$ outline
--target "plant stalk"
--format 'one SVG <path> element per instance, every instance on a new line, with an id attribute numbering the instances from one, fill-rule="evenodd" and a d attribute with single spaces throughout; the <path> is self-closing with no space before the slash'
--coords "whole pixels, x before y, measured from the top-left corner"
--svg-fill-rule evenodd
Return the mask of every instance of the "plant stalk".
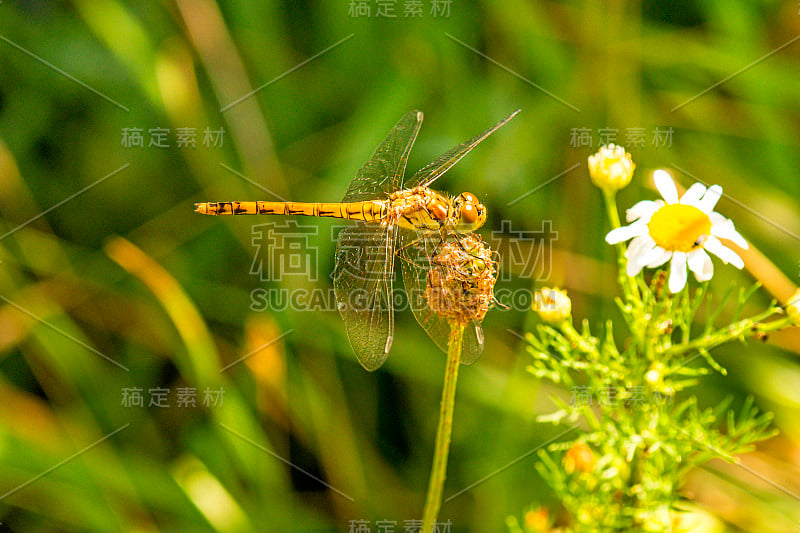
<path id="1" fill-rule="evenodd" d="M 622 288 L 625 295 L 630 297 L 637 303 L 641 302 L 639 293 L 635 283 L 626 273 L 627 263 L 627 259 L 625 256 L 626 246 L 623 242 L 616 245 L 617 250 L 618 266 L 618 281 Z M 616 192 L 609 191 L 604 189 L 603 192 L 605 205 L 608 218 L 612 229 L 616 229 L 622 226 L 618 211 L 616 200 Z"/>
<path id="2" fill-rule="evenodd" d="M 759 333 L 768 333 L 779 330 L 792 325 L 792 318 L 784 317 L 764 323 L 760 321 L 776 313 L 771 309 L 765 312 L 750 318 L 741 320 L 729 326 L 686 343 L 667 349 L 664 353 L 669 356 L 674 356 L 690 351 L 702 349 L 710 349 L 735 339 L 743 339 L 751 337 Z"/>
<path id="3" fill-rule="evenodd" d="M 454 408 L 457 377 L 462 344 L 464 326 L 451 322 L 451 326 L 448 348 L 447 361 L 435 445 L 433 461 L 423 515 L 422 533 L 432 533 L 440 509 L 450 444 Z"/>

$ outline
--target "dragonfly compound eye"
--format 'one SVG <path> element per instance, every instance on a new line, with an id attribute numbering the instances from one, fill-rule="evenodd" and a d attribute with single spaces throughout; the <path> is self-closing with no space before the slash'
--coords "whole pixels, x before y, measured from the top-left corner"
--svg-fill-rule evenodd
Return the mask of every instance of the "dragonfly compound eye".
<path id="1" fill-rule="evenodd" d="M 475 204 L 469 203 L 465 203 L 461 205 L 460 211 L 460 215 L 462 222 L 472 225 L 477 221 L 478 217 L 478 212 Z"/>

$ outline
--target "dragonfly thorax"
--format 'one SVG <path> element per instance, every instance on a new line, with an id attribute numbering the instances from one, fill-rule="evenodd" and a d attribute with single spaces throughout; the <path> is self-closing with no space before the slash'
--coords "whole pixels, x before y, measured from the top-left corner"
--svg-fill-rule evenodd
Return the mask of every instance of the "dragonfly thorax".
<path id="1" fill-rule="evenodd" d="M 485 208 L 472 193 L 466 192 L 454 198 L 450 198 L 426 187 L 416 187 L 416 188 L 398 191 L 389 195 L 387 215 L 387 220 L 397 220 L 398 225 L 416 230 L 429 229 L 438 229 L 446 226 L 460 233 L 467 233 L 475 231 L 482 226 L 486 219 L 486 212 Z"/>
<path id="2" fill-rule="evenodd" d="M 451 203 L 447 197 L 426 187 L 416 187 L 414 188 L 397 191 L 389 195 L 387 214 L 385 220 L 393 222 L 400 226 L 417 231 L 424 230 L 437 230 L 449 223 L 451 210 Z"/>

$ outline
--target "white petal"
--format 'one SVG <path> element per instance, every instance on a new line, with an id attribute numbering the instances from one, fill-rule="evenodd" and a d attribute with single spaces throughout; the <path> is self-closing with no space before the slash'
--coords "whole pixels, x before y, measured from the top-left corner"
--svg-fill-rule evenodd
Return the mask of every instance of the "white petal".
<path id="1" fill-rule="evenodd" d="M 718 185 L 712 185 L 706 192 L 702 199 L 697 203 L 697 207 L 706 213 L 711 213 L 720 198 L 722 194 L 722 187 Z"/>
<path id="2" fill-rule="evenodd" d="M 629 245 L 625 255 L 628 262 L 626 272 L 631 277 L 636 276 L 642 269 L 644 265 L 641 261 L 641 257 L 645 255 L 655 247 L 655 242 L 647 235 L 643 235 L 635 238 Z"/>
<path id="3" fill-rule="evenodd" d="M 721 258 L 725 264 L 729 263 L 740 269 L 744 266 L 743 260 L 732 250 L 723 245 L 715 236 L 709 236 L 709 237 L 702 246 L 708 251 Z"/>
<path id="4" fill-rule="evenodd" d="M 724 223 L 728 219 L 724 216 L 719 213 L 714 211 L 715 212 L 708 213 L 708 215 L 712 223 L 713 224 L 711 225 Z"/>
<path id="5" fill-rule="evenodd" d="M 635 258 L 631 258 L 627 258 L 626 274 L 630 277 L 634 277 L 640 273 L 644 266 Z"/>
<path id="6" fill-rule="evenodd" d="M 661 256 L 664 249 L 657 245 L 652 247 L 644 253 L 640 254 L 639 258 L 639 262 L 643 265 L 647 266 L 649 263 L 659 256 Z"/>
<path id="7" fill-rule="evenodd" d="M 605 239 L 608 244 L 616 244 L 644 234 L 647 232 L 647 228 L 646 224 L 642 224 L 637 222 L 628 226 L 622 226 L 611 231 L 606 235 Z"/>
<path id="8" fill-rule="evenodd" d="M 646 267 L 651 268 L 655 268 L 660 266 L 667 262 L 671 257 L 673 252 L 664 249 L 660 247 L 656 247 L 647 259 Z M 642 261 L 646 260 L 643 257 Z"/>
<path id="9" fill-rule="evenodd" d="M 656 187 L 668 205 L 669 204 L 674 204 L 678 203 L 678 195 L 676 186 L 670 174 L 661 169 L 655 171 L 653 176 Z"/>
<path id="10" fill-rule="evenodd" d="M 656 246 L 655 241 L 648 234 L 644 234 L 635 238 L 629 245 L 625 255 L 631 258 L 637 259 L 649 251 Z"/>
<path id="11" fill-rule="evenodd" d="M 670 292 L 675 293 L 679 292 L 685 285 L 687 281 L 686 261 L 687 261 L 686 253 L 680 252 L 674 252 L 671 261 L 669 282 L 668 283 Z"/>
<path id="12" fill-rule="evenodd" d="M 657 202 L 649 200 L 643 200 L 634 205 L 626 211 L 626 217 L 628 222 L 631 222 L 642 217 L 642 222 L 649 221 L 649 219 L 655 211 L 657 211 L 660 206 Z"/>
<path id="13" fill-rule="evenodd" d="M 716 213 L 711 213 L 718 216 L 711 216 L 712 223 L 711 234 L 717 237 L 727 239 L 732 241 L 742 248 L 747 249 L 748 245 L 747 241 L 736 231 L 732 221 Z"/>
<path id="14" fill-rule="evenodd" d="M 710 280 L 713 275 L 713 264 L 708 254 L 701 248 L 687 254 L 689 269 L 694 273 L 697 280 L 701 282 Z"/>
<path id="15" fill-rule="evenodd" d="M 699 183 L 695 183 L 684 193 L 679 202 L 684 205 L 696 205 L 707 189 L 703 184 Z"/>

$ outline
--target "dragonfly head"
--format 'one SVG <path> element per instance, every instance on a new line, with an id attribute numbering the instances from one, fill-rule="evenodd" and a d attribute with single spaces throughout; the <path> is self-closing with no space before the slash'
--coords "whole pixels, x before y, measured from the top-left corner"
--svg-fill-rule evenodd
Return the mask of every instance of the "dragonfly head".
<path id="1" fill-rule="evenodd" d="M 465 191 L 453 200 L 453 215 L 456 229 L 460 232 L 465 233 L 475 231 L 483 225 L 486 219 L 486 210 L 474 194 Z"/>

